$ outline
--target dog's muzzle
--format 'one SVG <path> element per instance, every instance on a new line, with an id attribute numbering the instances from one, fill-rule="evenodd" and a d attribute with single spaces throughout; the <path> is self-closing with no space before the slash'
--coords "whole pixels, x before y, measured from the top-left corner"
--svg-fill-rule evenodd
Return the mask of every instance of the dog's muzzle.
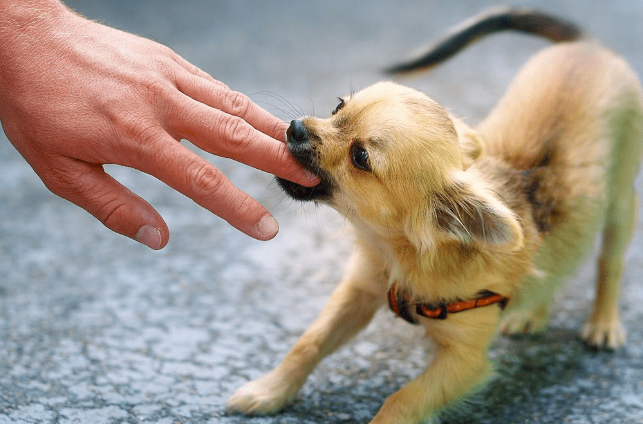
<path id="1" fill-rule="evenodd" d="M 314 187 L 305 187 L 281 178 L 277 178 L 278 183 L 284 191 L 296 200 L 308 200 L 315 201 L 328 200 L 331 196 L 333 186 L 331 178 L 326 171 L 319 167 L 318 150 L 319 138 L 310 133 L 303 120 L 300 119 L 292 121 L 286 132 L 286 138 L 287 146 L 294 159 L 303 167 L 319 177 L 322 181 Z"/>

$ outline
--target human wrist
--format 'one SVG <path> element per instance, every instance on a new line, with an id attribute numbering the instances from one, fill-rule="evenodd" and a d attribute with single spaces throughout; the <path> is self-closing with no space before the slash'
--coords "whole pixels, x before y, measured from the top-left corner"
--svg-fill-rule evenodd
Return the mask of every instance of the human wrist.
<path id="1" fill-rule="evenodd" d="M 0 63 L 4 64 L 0 68 L 0 93 L 15 73 L 20 71 L 20 67 L 28 64 L 28 60 L 23 60 L 35 51 L 42 50 L 44 45 L 55 37 L 56 33 L 63 34 L 66 23 L 76 15 L 58 0 L 0 0 Z"/>
<path id="2" fill-rule="evenodd" d="M 24 28 L 38 23 L 57 18 L 62 14 L 72 12 L 58 0 L 0 0 L 0 15 L 3 23 L 0 27 L 0 33 L 4 33 L 8 30 L 10 31 L 15 28 Z"/>
<path id="3" fill-rule="evenodd" d="M 58 0 L 0 0 L 0 59 L 11 59 L 12 51 L 12 46 L 27 43 L 39 42 L 56 30 L 61 30 L 64 26 L 67 19 L 76 15 Z"/>

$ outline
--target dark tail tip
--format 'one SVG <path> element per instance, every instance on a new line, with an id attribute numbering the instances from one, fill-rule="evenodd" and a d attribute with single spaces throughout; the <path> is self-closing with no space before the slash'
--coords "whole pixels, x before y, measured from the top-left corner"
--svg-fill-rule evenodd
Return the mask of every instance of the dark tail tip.
<path id="1" fill-rule="evenodd" d="M 443 62 L 456 54 L 467 46 L 492 33 L 511 30 L 540 36 L 555 42 L 573 41 L 585 37 L 584 32 L 574 24 L 563 19 L 530 8 L 521 8 L 501 7 L 484 12 L 471 18 L 454 28 L 448 34 L 417 57 L 408 61 L 394 65 L 384 70 L 387 74 L 398 74 L 428 69 Z"/>

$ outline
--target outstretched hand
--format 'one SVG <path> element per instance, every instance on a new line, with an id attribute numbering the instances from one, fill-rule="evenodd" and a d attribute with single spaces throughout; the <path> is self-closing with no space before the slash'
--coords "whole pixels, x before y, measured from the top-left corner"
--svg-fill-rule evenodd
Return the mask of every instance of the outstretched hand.
<path id="1" fill-rule="evenodd" d="M 244 95 L 233 91 L 158 43 L 84 19 L 53 0 L 32 1 L 29 9 L 20 2 L 4 2 L 0 9 L 4 21 L 0 30 L 0 119 L 7 136 L 51 191 L 85 209 L 112 230 L 157 249 L 164 247 L 170 238 L 167 225 L 153 207 L 104 172 L 103 164 L 119 164 L 153 175 L 250 236 L 263 241 L 276 236 L 279 227 L 271 214 L 255 200 L 237 188 L 213 165 L 180 144 L 180 139 L 187 139 L 209 153 L 230 158 L 306 186 L 313 186 L 318 180 L 306 173 L 290 156 L 283 141 L 286 125 L 253 103 Z M 33 3 L 41 4 L 34 10 Z"/>

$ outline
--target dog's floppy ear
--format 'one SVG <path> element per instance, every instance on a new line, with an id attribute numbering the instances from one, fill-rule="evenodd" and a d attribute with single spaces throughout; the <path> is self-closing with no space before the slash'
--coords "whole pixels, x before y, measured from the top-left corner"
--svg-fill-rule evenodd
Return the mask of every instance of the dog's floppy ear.
<path id="1" fill-rule="evenodd" d="M 412 218 L 407 226 L 407 236 L 419 249 L 424 249 L 435 244 L 441 240 L 449 240 L 469 245 L 474 244 L 483 245 L 488 248 L 493 248 L 508 251 L 514 251 L 523 246 L 523 233 L 516 217 L 508 207 L 488 188 L 484 186 L 482 182 L 471 178 L 463 179 L 459 178 L 449 183 L 443 190 L 434 192 L 429 201 L 428 213 L 423 224 Z M 470 173 L 460 172 L 464 175 Z"/>

